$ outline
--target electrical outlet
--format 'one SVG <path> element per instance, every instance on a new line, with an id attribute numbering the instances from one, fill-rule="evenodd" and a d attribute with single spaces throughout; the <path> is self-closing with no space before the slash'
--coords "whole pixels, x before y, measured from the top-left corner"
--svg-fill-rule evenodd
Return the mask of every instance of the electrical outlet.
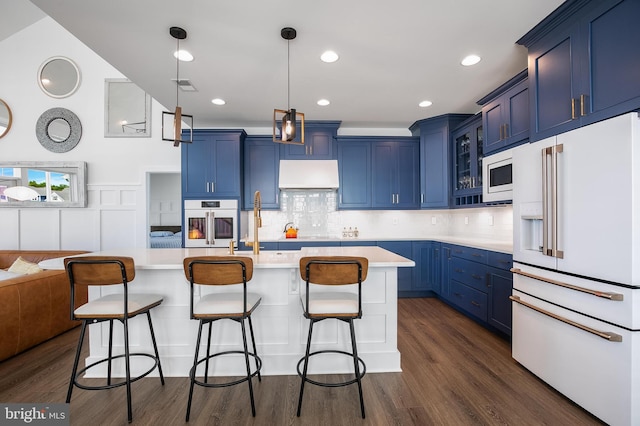
<path id="1" fill-rule="evenodd" d="M 494 224 L 494 219 L 493 215 L 489 215 L 488 220 L 488 224 L 489 226 L 493 226 Z"/>
<path id="2" fill-rule="evenodd" d="M 464 219 L 464 224 L 467 225 L 469 224 L 469 220 L 468 216 L 465 216 Z"/>
<path id="3" fill-rule="evenodd" d="M 436 222 L 436 218 L 437 217 L 433 216 L 431 218 L 431 223 L 432 225 L 436 225 L 437 221 Z"/>
<path id="4" fill-rule="evenodd" d="M 392 222 L 394 226 L 395 225 L 398 225 L 399 223 L 399 222 L 398 218 L 393 218 Z"/>

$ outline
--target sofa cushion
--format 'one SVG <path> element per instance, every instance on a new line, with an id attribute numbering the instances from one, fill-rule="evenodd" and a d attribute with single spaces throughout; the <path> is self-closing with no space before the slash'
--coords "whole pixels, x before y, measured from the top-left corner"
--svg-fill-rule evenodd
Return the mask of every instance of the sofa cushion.
<path id="1" fill-rule="evenodd" d="M 37 264 L 24 260 L 20 255 L 7 270 L 10 272 L 21 274 L 34 274 L 43 271 Z"/>

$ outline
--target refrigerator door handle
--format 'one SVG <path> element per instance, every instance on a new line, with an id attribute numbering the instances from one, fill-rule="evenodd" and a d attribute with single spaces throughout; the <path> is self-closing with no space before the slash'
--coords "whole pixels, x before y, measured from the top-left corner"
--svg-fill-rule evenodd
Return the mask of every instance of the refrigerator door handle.
<path id="1" fill-rule="evenodd" d="M 522 271 L 520 268 L 511 268 L 510 271 L 515 274 L 530 278 L 550 284 L 585 293 L 594 296 L 607 299 L 613 301 L 624 301 L 624 295 L 619 293 L 598 291 L 566 283 L 537 275 Z"/>
<path id="2" fill-rule="evenodd" d="M 604 332 L 587 326 L 555 314 L 545 310 L 527 302 L 521 300 L 519 296 L 513 296 L 513 295 L 508 298 L 514 302 L 529 308 L 542 314 L 577 328 L 595 335 L 611 342 L 622 342 L 622 336 L 612 332 Z"/>
<path id="3" fill-rule="evenodd" d="M 550 256 L 548 236 L 548 224 L 549 220 L 548 209 L 548 169 L 547 165 L 548 163 L 547 159 L 551 148 L 544 148 L 541 150 L 542 158 L 542 212 L 542 254 L 546 256 Z"/>
<path id="4" fill-rule="evenodd" d="M 553 147 L 552 154 L 552 213 L 552 256 L 561 259 L 563 258 L 563 251 L 558 249 L 558 235 L 559 233 L 558 216 L 558 154 L 563 152 L 563 144 L 558 144 Z"/>

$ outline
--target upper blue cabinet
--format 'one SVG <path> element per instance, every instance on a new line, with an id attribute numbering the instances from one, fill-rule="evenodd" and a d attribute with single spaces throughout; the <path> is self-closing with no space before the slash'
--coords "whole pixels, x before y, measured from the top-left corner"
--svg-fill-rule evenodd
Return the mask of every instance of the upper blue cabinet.
<path id="1" fill-rule="evenodd" d="M 372 144 L 372 207 L 388 209 L 418 209 L 420 204 L 419 195 L 420 191 L 419 178 L 419 142 L 417 138 L 393 138 L 389 140 L 378 140 Z"/>
<path id="2" fill-rule="evenodd" d="M 528 87 L 527 70 L 525 70 L 492 92 L 481 99 L 477 103 L 482 106 L 482 113 L 484 148 L 485 155 L 527 142 L 529 138 L 530 120 L 529 93 Z"/>
<path id="3" fill-rule="evenodd" d="M 279 186 L 278 188 L 279 177 L 280 145 L 273 142 L 272 136 L 247 136 L 244 145 L 244 176 L 243 209 L 253 209 L 254 205 L 254 197 L 255 191 L 260 191 L 261 195 L 261 207 L 264 209 L 279 209 Z"/>
<path id="4" fill-rule="evenodd" d="M 338 206 L 339 209 L 370 209 L 372 196 L 371 187 L 372 180 L 371 173 L 371 141 L 358 137 L 338 137 L 338 151 L 339 183 L 338 195 L 339 197 Z"/>
<path id="5" fill-rule="evenodd" d="M 523 37 L 517 43 L 526 46 L 529 52 L 529 92 L 531 112 L 531 141 L 538 140 L 617 115 L 640 108 L 640 80 L 637 73 L 640 68 L 640 26 L 636 23 L 640 15 L 640 0 L 602 0 L 598 1 L 576 0 L 566 2 Z"/>
<path id="6" fill-rule="evenodd" d="M 246 133 L 242 130 L 207 130 L 195 129 L 193 133 L 193 143 L 185 143 L 181 145 L 182 179 L 182 192 L 183 198 L 240 198 L 242 185 L 242 170 L 241 163 L 243 143 Z"/>
<path id="7" fill-rule="evenodd" d="M 483 146 L 483 125 L 482 114 L 478 113 L 459 125 L 452 133 L 452 147 L 453 151 L 452 164 L 453 181 L 452 186 L 453 192 L 452 196 L 451 207 L 461 207 L 482 204 L 482 160 L 484 155 Z"/>
<path id="8" fill-rule="evenodd" d="M 289 160 L 324 160 L 337 159 L 337 152 L 336 143 L 337 131 L 340 125 L 341 121 L 305 121 L 305 141 L 304 145 L 288 144 L 282 144 L 282 159 Z"/>
<path id="9" fill-rule="evenodd" d="M 419 164 L 420 174 L 420 207 L 425 209 L 440 208 L 449 208 L 451 200 L 451 154 L 450 143 L 452 130 L 473 115 L 467 114 L 444 114 L 436 117 L 420 120 L 410 126 L 410 130 L 414 136 L 420 136 Z"/>

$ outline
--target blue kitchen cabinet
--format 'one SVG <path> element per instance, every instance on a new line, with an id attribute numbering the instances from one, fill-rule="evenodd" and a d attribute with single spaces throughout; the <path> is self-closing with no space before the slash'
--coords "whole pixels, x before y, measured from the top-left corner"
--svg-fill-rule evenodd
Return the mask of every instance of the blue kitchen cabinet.
<path id="1" fill-rule="evenodd" d="M 637 77 L 637 71 L 640 67 L 640 27 L 636 22 L 640 12 L 640 3 L 636 0 L 605 0 L 599 1 L 566 2 L 516 42 L 528 48 L 529 91 L 531 112 L 531 141 L 538 140 L 640 108 L 640 81 Z"/>
<path id="2" fill-rule="evenodd" d="M 339 138 L 337 143 L 338 151 L 339 182 L 338 197 L 338 209 L 370 209 L 372 200 L 371 189 L 372 182 L 371 169 L 371 142 L 358 137 L 345 138 Z"/>
<path id="3" fill-rule="evenodd" d="M 451 131 L 465 120 L 469 118 L 471 114 L 447 114 L 431 118 L 420 120 L 409 126 L 413 136 L 419 136 L 420 140 L 419 159 L 419 165 L 420 207 L 424 209 L 445 208 L 450 207 L 451 191 L 451 166 L 450 143 Z"/>
<path id="4" fill-rule="evenodd" d="M 278 185 L 279 177 L 280 145 L 273 142 L 271 136 L 248 136 L 244 143 L 244 176 L 243 209 L 249 210 L 254 208 L 254 197 L 255 191 L 260 191 L 261 195 L 262 209 L 279 209 L 279 187 Z"/>
<path id="5" fill-rule="evenodd" d="M 397 279 L 398 297 L 412 297 L 412 291 L 413 268 L 401 267 L 403 268 L 397 268 Z M 382 248 L 390 251 L 406 258 L 413 260 L 413 249 L 411 241 L 378 241 L 377 245 Z"/>
<path id="6" fill-rule="evenodd" d="M 289 160 L 328 160 L 337 158 L 337 149 L 336 144 L 337 130 L 340 125 L 340 121 L 305 121 L 305 141 L 304 145 L 290 144 L 281 144 L 282 148 L 282 159 Z"/>
<path id="7" fill-rule="evenodd" d="M 412 283 L 412 296 L 417 297 L 422 297 L 431 295 L 439 289 L 441 264 L 441 243 L 433 241 L 414 241 L 412 244 L 412 258 L 417 265 L 413 268 Z"/>
<path id="8" fill-rule="evenodd" d="M 483 140 L 483 131 L 482 114 L 479 113 L 462 123 L 452 132 L 453 150 L 453 184 L 452 207 L 467 207 L 482 203 L 482 176 Z"/>
<path id="9" fill-rule="evenodd" d="M 377 139 L 372 145 L 372 209 L 419 209 L 419 142 L 417 138 L 392 138 L 394 139 L 381 140 Z"/>
<path id="10" fill-rule="evenodd" d="M 511 336 L 511 302 L 509 298 L 512 291 L 513 280 L 510 270 L 512 263 L 512 255 L 498 252 L 452 244 L 443 243 L 441 249 L 442 253 L 441 266 L 441 287 L 435 291 L 440 298 L 462 312 L 471 316 L 483 324 L 508 336 Z"/>
<path id="11" fill-rule="evenodd" d="M 482 106 L 483 147 L 484 155 L 486 155 L 527 142 L 529 138 L 530 121 L 529 96 L 527 70 L 525 70 L 481 99 L 477 103 Z"/>
<path id="12" fill-rule="evenodd" d="M 242 130 L 193 130 L 193 143 L 181 143 L 182 179 L 182 198 L 240 198 L 242 185 L 242 163 L 243 143 L 246 133 Z"/>

